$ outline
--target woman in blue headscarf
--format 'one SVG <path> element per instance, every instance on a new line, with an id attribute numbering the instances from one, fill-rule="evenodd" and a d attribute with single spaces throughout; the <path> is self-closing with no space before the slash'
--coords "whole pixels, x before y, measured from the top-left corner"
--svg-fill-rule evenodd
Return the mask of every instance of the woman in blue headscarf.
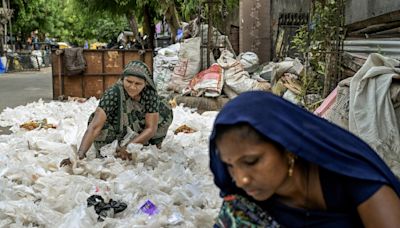
<path id="1" fill-rule="evenodd" d="M 224 201 L 216 223 L 216 227 L 368 227 L 398 227 L 400 223 L 400 183 L 380 157 L 365 143 L 354 135 L 271 93 L 253 91 L 244 93 L 225 105 L 216 118 L 210 141 L 210 167 L 214 175 L 215 184 L 219 187 Z"/>

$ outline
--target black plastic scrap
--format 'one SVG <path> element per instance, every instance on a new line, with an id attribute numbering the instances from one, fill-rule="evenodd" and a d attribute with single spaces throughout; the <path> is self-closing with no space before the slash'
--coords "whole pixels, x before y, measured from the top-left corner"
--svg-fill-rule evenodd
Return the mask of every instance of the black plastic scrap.
<path id="1" fill-rule="evenodd" d="M 103 198 L 101 196 L 97 195 L 92 195 L 87 199 L 87 203 L 88 207 L 93 206 L 94 206 L 95 212 L 99 215 L 98 220 L 99 221 L 104 221 L 105 216 L 106 217 L 113 217 L 114 214 L 124 211 L 127 207 L 125 203 L 117 201 L 110 199 L 108 203 L 105 203 Z"/>

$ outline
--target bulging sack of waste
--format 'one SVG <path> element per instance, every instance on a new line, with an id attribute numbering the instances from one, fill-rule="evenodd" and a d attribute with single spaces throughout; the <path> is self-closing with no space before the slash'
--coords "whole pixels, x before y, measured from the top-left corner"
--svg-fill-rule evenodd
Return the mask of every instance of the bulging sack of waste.
<path id="1" fill-rule="evenodd" d="M 181 45 L 181 47 L 179 54 L 179 63 L 175 66 L 171 80 L 167 88 L 176 92 L 181 93 L 183 89 L 187 86 L 192 78 L 199 72 L 201 67 L 200 64 L 200 47 L 201 39 L 199 37 L 188 39 Z"/>
<path id="2" fill-rule="evenodd" d="M 223 86 L 223 68 L 217 64 L 213 64 L 211 67 L 199 73 L 190 81 L 189 85 L 184 93 L 185 94 L 191 94 L 191 96 L 202 96 L 203 94 L 207 97 L 217 97 L 221 94 Z"/>
<path id="3" fill-rule="evenodd" d="M 221 55 L 217 62 L 220 66 L 224 68 L 224 82 L 225 80 L 224 93 L 225 91 L 225 86 L 227 86 L 231 89 L 229 98 L 233 99 L 232 95 L 232 91 L 238 94 L 248 91 L 257 90 L 265 91 L 269 91 L 271 87 L 269 82 L 260 82 L 254 79 L 251 79 L 249 73 L 244 70 L 243 66 L 240 61 L 235 59 L 233 54 L 225 49 Z"/>
<path id="4" fill-rule="evenodd" d="M 240 62 L 243 66 L 245 71 L 252 73 L 257 70 L 257 69 L 259 66 L 259 60 L 258 55 L 252 52 L 246 52 L 244 53 L 239 54 L 238 58 Z"/>

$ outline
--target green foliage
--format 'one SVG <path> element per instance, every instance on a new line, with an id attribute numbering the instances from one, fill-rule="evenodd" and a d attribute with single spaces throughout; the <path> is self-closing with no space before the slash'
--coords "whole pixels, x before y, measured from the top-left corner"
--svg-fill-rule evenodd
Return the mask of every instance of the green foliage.
<path id="1" fill-rule="evenodd" d="M 176 3 L 180 10 L 182 18 L 186 21 L 189 21 L 191 18 L 191 16 L 196 15 L 199 13 L 201 5 L 201 0 L 177 0 Z"/>
<path id="2" fill-rule="evenodd" d="M 68 32 L 61 35 L 60 38 L 66 40 L 79 44 L 83 44 L 85 40 L 95 40 L 103 42 L 107 42 L 114 37 L 118 36 L 120 32 L 128 28 L 128 24 L 124 16 L 113 16 L 108 13 L 94 12 L 90 12 L 90 8 L 80 8 L 74 4 L 69 4 L 64 10 L 65 20 L 64 27 Z"/>
<path id="3" fill-rule="evenodd" d="M 32 31 L 38 30 L 42 38 L 46 34 L 50 37 L 54 37 L 61 41 L 67 41 L 78 44 L 83 44 L 85 40 L 96 40 L 106 42 L 117 35 L 121 31 L 129 29 L 128 16 L 134 15 L 139 24 L 143 23 L 143 17 L 144 7 L 150 7 L 154 14 L 152 20 L 155 22 L 162 19 L 168 2 L 174 1 L 180 17 L 189 20 L 191 15 L 197 16 L 201 5 L 202 0 L 98 0 L 15 0 L 11 2 L 11 6 L 15 11 L 13 22 L 13 32 L 25 39 L 29 36 Z M 221 6 L 218 10 L 214 10 L 216 14 L 215 18 L 220 18 L 221 13 L 225 8 L 229 11 L 238 5 L 238 0 L 220 0 L 225 4 L 220 4 Z"/>
<path id="4" fill-rule="evenodd" d="M 339 5 L 337 0 L 318 0 L 313 2 L 314 6 L 308 27 L 303 25 L 297 32 L 292 42 L 295 48 L 301 52 L 307 61 L 307 69 L 306 74 L 302 76 L 303 95 L 317 92 L 323 96 L 322 92 L 324 85 L 324 79 L 329 73 L 332 55 L 331 51 L 335 51 L 335 41 L 344 39 L 344 33 L 343 29 L 340 25 L 342 20 Z"/>
<path id="5" fill-rule="evenodd" d="M 102 42 L 106 42 L 115 37 L 122 31 L 128 28 L 128 24 L 124 16 L 113 16 L 107 13 L 91 12 L 89 8 L 80 7 L 71 0 L 30 0 L 28 5 L 27 1 L 17 0 L 10 6 L 16 10 L 14 18 L 13 28 L 14 32 L 20 35 L 24 38 L 28 37 L 32 31 L 38 30 L 42 37 L 46 34 L 50 37 L 56 38 L 61 41 L 66 41 L 82 45 L 85 40 L 97 40 Z"/>
<path id="6" fill-rule="evenodd" d="M 293 48 L 295 48 L 300 52 L 304 54 L 308 51 L 308 47 L 307 43 L 308 37 L 308 32 L 307 27 L 308 26 L 304 25 L 300 27 L 295 36 L 291 42 L 293 44 Z"/>
<path id="7" fill-rule="evenodd" d="M 15 30 L 19 32 L 24 35 L 28 34 L 32 31 L 39 29 L 43 29 L 47 31 L 52 31 L 54 28 L 54 23 L 53 19 L 56 20 L 60 16 L 59 9 L 55 3 L 51 1 L 41 0 L 33 0 L 27 1 L 21 0 L 11 1 L 11 8 L 15 10 L 15 14 L 13 18 Z"/>
<path id="8" fill-rule="evenodd" d="M 193 16 L 197 16 L 201 10 L 201 8 L 202 4 L 207 0 L 175 0 L 175 4 L 177 5 L 180 10 L 181 17 L 186 21 L 192 20 Z M 221 16 L 226 9 L 227 13 L 231 12 L 234 8 L 239 6 L 239 0 L 221 0 L 218 9 L 214 9 L 213 14 L 213 18 L 217 19 L 222 17 Z M 207 11 L 203 13 L 207 14 Z"/>

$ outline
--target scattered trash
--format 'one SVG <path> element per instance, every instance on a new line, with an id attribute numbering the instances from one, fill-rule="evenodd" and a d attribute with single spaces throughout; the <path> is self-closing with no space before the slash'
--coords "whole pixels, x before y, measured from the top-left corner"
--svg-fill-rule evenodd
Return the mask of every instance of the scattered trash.
<path id="1" fill-rule="evenodd" d="M 177 225 L 182 222 L 184 221 L 184 220 L 181 213 L 177 212 L 174 212 L 168 219 L 168 223 L 172 225 Z"/>
<path id="2" fill-rule="evenodd" d="M 145 202 L 139 209 L 141 212 L 146 214 L 150 216 L 151 216 L 155 215 L 159 213 L 158 209 L 155 204 L 150 201 L 151 200 L 146 200 Z"/>
<path id="3" fill-rule="evenodd" d="M 23 128 L 29 130 L 33 130 L 37 128 L 49 129 L 50 128 L 55 128 L 57 127 L 53 124 L 49 124 L 47 123 L 47 119 L 42 119 L 44 120 L 31 120 L 24 123 L 20 125 L 20 128 Z"/>
<path id="4" fill-rule="evenodd" d="M 87 101 L 87 99 L 86 98 L 78 97 L 72 97 L 68 96 L 68 101 L 75 101 L 79 103 L 83 103 Z"/>
<path id="5" fill-rule="evenodd" d="M 103 197 L 102 197 L 98 195 L 91 195 L 87 200 L 87 206 L 89 207 L 94 206 L 95 212 L 99 215 L 98 217 L 98 221 L 104 221 L 105 217 L 109 217 L 113 218 L 114 214 L 119 213 L 123 211 L 128 207 L 125 203 L 116 201 L 110 199 L 108 203 L 105 203 Z"/>
<path id="6" fill-rule="evenodd" d="M 194 129 L 190 127 L 185 124 L 177 128 L 174 132 L 175 135 L 182 132 L 183 133 L 193 133 L 197 131 L 197 130 Z"/>
<path id="7" fill-rule="evenodd" d="M 173 227 L 177 224 L 181 227 L 212 227 L 222 201 L 218 194 L 219 190 L 214 184 L 208 168 L 208 138 L 217 112 L 207 112 L 200 114 L 189 108 L 179 105 L 173 109 L 174 118 L 161 149 L 154 146 L 144 146 L 139 151 L 134 144 L 129 144 L 127 149 L 130 153 L 130 147 L 135 146 L 132 156 L 136 157 L 134 161 L 128 162 L 117 159 L 113 156 L 97 159 L 94 148 L 89 149 L 87 158 L 79 160 L 76 155 L 76 150 L 87 127 L 87 120 L 96 108 L 99 101 L 92 97 L 83 103 L 53 101 L 47 102 L 40 101 L 13 108 L 8 108 L 0 114 L 0 123 L 2 127 L 10 126 L 12 131 L 11 135 L 0 135 L 0 182 L 1 190 L 0 223 L 8 227 L 21 227 L 21 221 L 28 227 Z M 98 222 L 98 215 L 93 207 L 87 207 L 87 198 L 92 195 L 98 195 L 103 197 L 105 204 L 111 199 L 124 202 L 128 205 L 126 209 L 110 218 L 104 218 L 104 222 Z M 40 120 L 45 118 L 51 123 L 57 123 L 57 129 L 28 131 L 18 126 L 28 120 Z M 137 210 L 148 198 L 157 206 L 158 214 L 151 216 Z M 175 129 L 185 124 L 199 131 L 192 134 L 174 134 Z M 63 158 L 70 158 L 73 166 L 58 168 L 57 166 Z M 197 191 L 193 191 L 193 186 L 187 183 L 195 183 Z"/>
<path id="8" fill-rule="evenodd" d="M 168 101 L 169 105 L 173 108 L 177 107 L 177 102 L 175 98 L 172 99 Z"/>

